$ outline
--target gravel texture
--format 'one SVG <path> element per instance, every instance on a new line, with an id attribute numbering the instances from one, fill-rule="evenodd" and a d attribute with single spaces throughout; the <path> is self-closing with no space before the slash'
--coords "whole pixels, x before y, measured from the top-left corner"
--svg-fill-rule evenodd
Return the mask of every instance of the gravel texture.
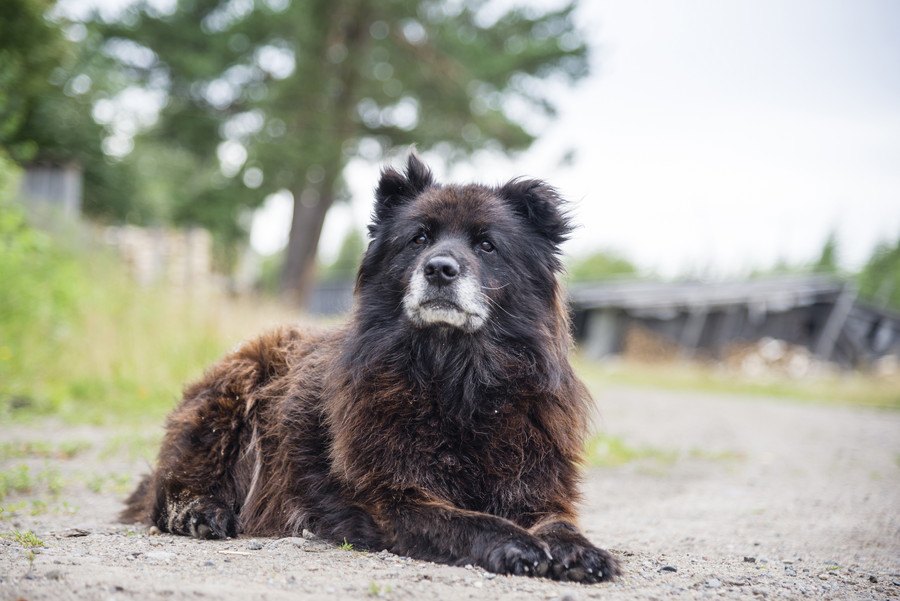
<path id="1" fill-rule="evenodd" d="M 612 388 L 598 394 L 602 413 L 597 426 L 636 449 L 653 450 L 615 467 L 594 467 L 585 474 L 583 524 L 591 540 L 619 555 L 625 574 L 614 583 L 586 586 L 489 574 L 478 568 L 442 566 L 391 555 L 339 549 L 309 536 L 277 539 L 251 538 L 222 541 L 194 541 L 115 523 L 123 493 L 148 466 L 109 441 L 124 436 L 120 430 L 89 427 L 0 425 L 0 442 L 37 441 L 53 445 L 90 440 L 91 446 L 69 458 L 6 453 L 0 466 L 5 474 L 29 464 L 31 474 L 46 474 L 30 491 L 10 492 L 0 522 L 0 599 L 58 600 L 75 599 L 458 599 L 890 599 L 900 597 L 900 413 L 802 404 L 770 399 Z M 10 537 L 12 530 L 32 530 L 43 542 L 29 562 L 27 549 Z"/>

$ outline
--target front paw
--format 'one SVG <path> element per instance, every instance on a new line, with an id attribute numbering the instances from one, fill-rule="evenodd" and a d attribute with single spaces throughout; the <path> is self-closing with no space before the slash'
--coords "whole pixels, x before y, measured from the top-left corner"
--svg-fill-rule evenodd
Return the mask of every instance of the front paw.
<path id="1" fill-rule="evenodd" d="M 504 540 L 489 551 L 484 567 L 489 571 L 501 574 L 536 576 L 545 576 L 548 572 L 552 558 L 547 544 L 536 537 L 522 536 Z"/>
<path id="2" fill-rule="evenodd" d="M 553 559 L 547 576 L 556 580 L 586 583 L 594 583 L 611 580 L 620 574 L 617 560 L 608 552 L 596 547 L 585 541 L 555 541 L 550 548 Z"/>
<path id="3" fill-rule="evenodd" d="M 163 529 L 172 533 L 202 539 L 221 539 L 237 536 L 237 516 L 231 509 L 219 503 L 210 500 L 198 498 L 181 506 L 176 505 L 170 506 L 170 512 Z"/>

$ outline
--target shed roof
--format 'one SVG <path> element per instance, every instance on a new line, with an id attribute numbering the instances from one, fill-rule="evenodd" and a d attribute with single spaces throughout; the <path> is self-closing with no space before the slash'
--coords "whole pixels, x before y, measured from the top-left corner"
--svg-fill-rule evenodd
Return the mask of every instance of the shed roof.
<path id="1" fill-rule="evenodd" d="M 844 288 L 844 284 L 835 278 L 817 275 L 790 275 L 738 281 L 699 281 L 659 282 L 636 280 L 616 280 L 599 283 L 571 285 L 569 289 L 570 302 L 578 309 L 614 308 L 637 311 L 706 310 L 737 305 L 763 306 L 768 310 L 786 310 L 819 302 L 834 300 Z"/>

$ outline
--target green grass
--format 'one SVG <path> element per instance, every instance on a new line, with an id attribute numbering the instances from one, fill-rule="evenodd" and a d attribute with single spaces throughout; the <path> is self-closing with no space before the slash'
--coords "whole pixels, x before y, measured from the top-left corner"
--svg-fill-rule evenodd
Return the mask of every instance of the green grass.
<path id="1" fill-rule="evenodd" d="M 601 396 L 603 390 L 611 385 L 621 385 L 683 391 L 693 391 L 717 394 L 730 394 L 776 398 L 801 402 L 894 409 L 900 409 L 900 377 L 877 377 L 854 372 L 797 379 L 773 376 L 753 379 L 699 363 L 644 364 L 635 362 L 602 363 L 588 360 L 577 355 L 573 360 L 576 371 L 596 396 Z"/>
<path id="2" fill-rule="evenodd" d="M 31 492 L 35 486 L 35 482 L 29 467 L 23 464 L 0 471 L 0 500 L 4 499 L 11 494 L 22 494 Z"/>
<path id="3" fill-rule="evenodd" d="M 337 547 L 341 550 L 346 551 L 352 551 L 354 547 L 353 544 L 348 542 L 346 538 L 344 538 L 343 543 L 342 543 Z"/>
<path id="4" fill-rule="evenodd" d="M 91 443 L 84 441 L 67 441 L 55 445 L 50 443 L 39 441 L 18 441 L 14 442 L 0 442 L 0 461 L 7 461 L 12 459 L 31 458 L 58 459 L 69 460 L 83 453 L 91 448 Z"/>
<path id="5" fill-rule="evenodd" d="M 392 592 L 392 587 L 388 585 L 381 585 L 374 581 L 371 581 L 368 588 L 367 592 L 369 596 L 374 597 L 382 597 L 387 595 Z"/>
<path id="6" fill-rule="evenodd" d="M 204 295 L 136 285 L 122 264 L 109 252 L 83 241 L 96 233 L 80 232 L 54 238 L 29 226 L 18 207 L 0 201 L 0 271 L 3 275 L 3 292 L 0 296 L 0 421 L 28 420 L 51 415 L 70 423 L 158 423 L 178 400 L 185 384 L 201 375 L 205 368 L 241 341 L 274 324 L 297 319 L 297 315 L 269 302 L 230 299 L 210 293 Z M 52 453 L 51 447 L 37 445 L 31 449 L 1 448 L 0 453 Z"/>
<path id="7" fill-rule="evenodd" d="M 671 450 L 665 450 L 648 446 L 634 446 L 627 443 L 620 437 L 607 434 L 597 434 L 589 440 L 586 446 L 585 457 L 586 464 L 593 467 L 616 467 L 637 461 L 643 461 L 648 460 L 660 465 L 672 465 L 678 458 L 678 453 Z"/>
<path id="8" fill-rule="evenodd" d="M 31 530 L 25 531 L 14 530 L 8 533 L 0 534 L 0 537 L 17 542 L 25 549 L 32 549 L 44 546 L 44 542 L 39 538 Z"/>
<path id="9" fill-rule="evenodd" d="M 11 495 L 31 494 L 40 491 L 44 491 L 55 498 L 61 493 L 64 483 L 58 468 L 49 464 L 34 474 L 28 465 L 20 464 L 0 471 L 0 501 Z"/>

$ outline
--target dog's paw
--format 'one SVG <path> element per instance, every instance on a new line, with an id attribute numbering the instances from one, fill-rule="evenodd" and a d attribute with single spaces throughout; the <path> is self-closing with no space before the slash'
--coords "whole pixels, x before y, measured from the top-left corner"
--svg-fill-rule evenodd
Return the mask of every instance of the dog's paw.
<path id="1" fill-rule="evenodd" d="M 558 541 L 551 544 L 550 549 L 553 558 L 547 576 L 556 580 L 586 583 L 595 583 L 614 579 L 620 572 L 617 560 L 611 554 L 588 543 L 576 541 Z"/>
<path id="2" fill-rule="evenodd" d="M 502 574 L 507 574 L 533 576 L 545 576 L 548 572 L 552 559 L 548 545 L 536 537 L 523 536 L 505 540 L 497 545 L 488 553 L 485 568 L 489 571 Z"/>
<path id="3" fill-rule="evenodd" d="M 167 525 L 171 533 L 202 539 L 221 539 L 237 536 L 237 516 L 231 509 L 219 503 L 203 499 L 197 499 L 180 508 L 176 508 L 172 518 Z"/>

